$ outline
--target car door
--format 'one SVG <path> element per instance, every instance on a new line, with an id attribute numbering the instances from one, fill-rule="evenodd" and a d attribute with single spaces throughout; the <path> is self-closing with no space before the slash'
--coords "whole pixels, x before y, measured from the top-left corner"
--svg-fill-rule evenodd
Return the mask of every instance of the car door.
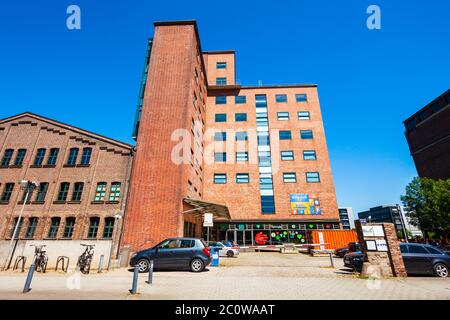
<path id="1" fill-rule="evenodd" d="M 189 265 L 191 261 L 195 255 L 195 240 L 191 239 L 184 239 L 180 240 L 180 247 L 175 250 L 174 263 L 173 268 L 180 269 L 184 269 L 189 268 Z"/>
<path id="2" fill-rule="evenodd" d="M 400 249 L 404 263 L 406 271 L 409 274 L 414 274 L 414 271 L 413 256 L 409 254 L 408 247 L 406 244 L 400 244 Z"/>
<path id="3" fill-rule="evenodd" d="M 176 255 L 176 250 L 180 245 L 180 239 L 168 239 L 162 243 L 157 247 L 157 251 L 155 255 L 155 268 L 172 268 L 175 263 Z"/>
<path id="4" fill-rule="evenodd" d="M 408 244 L 408 248 L 410 259 L 410 267 L 412 271 L 411 273 L 420 274 L 427 274 L 431 272 L 431 256 L 427 250 L 422 245 L 418 244 Z"/>

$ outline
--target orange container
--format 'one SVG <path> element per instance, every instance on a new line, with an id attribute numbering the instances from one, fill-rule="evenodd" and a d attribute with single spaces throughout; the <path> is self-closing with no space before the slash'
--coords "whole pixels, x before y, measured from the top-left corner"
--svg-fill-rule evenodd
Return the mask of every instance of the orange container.
<path id="1" fill-rule="evenodd" d="M 334 249 L 347 246 L 349 242 L 358 242 L 357 232 L 353 230 L 311 230 L 311 238 L 314 244 L 320 243 L 319 237 L 319 233 L 323 233 L 323 241 L 325 244 L 325 249 Z"/>

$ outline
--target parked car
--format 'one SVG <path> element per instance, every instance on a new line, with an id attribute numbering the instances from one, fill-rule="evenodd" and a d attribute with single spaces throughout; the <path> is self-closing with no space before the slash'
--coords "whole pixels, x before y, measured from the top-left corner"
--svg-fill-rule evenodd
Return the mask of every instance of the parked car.
<path id="1" fill-rule="evenodd" d="M 401 243 L 400 248 L 407 273 L 408 274 L 433 274 L 439 277 L 449 277 L 450 255 L 446 252 L 432 245 L 412 243 Z"/>
<path id="2" fill-rule="evenodd" d="M 239 245 L 237 245 L 234 241 L 226 240 L 220 240 L 220 242 L 222 242 L 225 246 L 237 249 L 239 249 Z"/>
<path id="3" fill-rule="evenodd" d="M 202 272 L 211 262 L 211 254 L 210 249 L 201 239 L 191 238 L 170 238 L 163 241 L 154 247 L 137 252 L 133 254 L 130 260 L 130 266 L 133 267 L 138 264 L 140 273 L 148 272 L 150 265 L 150 261 L 154 260 L 154 269 L 189 270 L 193 272 Z"/>
<path id="4" fill-rule="evenodd" d="M 360 251 L 356 251 L 358 252 L 350 252 L 346 254 L 345 255 L 343 260 L 344 262 L 344 266 L 352 269 L 358 272 L 361 272 L 364 260 L 364 254 Z"/>
<path id="5" fill-rule="evenodd" d="M 207 244 L 211 247 L 220 247 L 219 254 L 219 256 L 234 257 L 238 256 L 239 255 L 239 251 L 238 248 L 231 246 L 231 243 L 215 242 L 211 242 Z"/>
<path id="6" fill-rule="evenodd" d="M 357 252 L 362 250 L 360 244 L 356 242 L 351 242 L 345 247 L 335 249 L 334 254 L 339 257 L 342 258 L 346 255 L 345 254 L 352 252 Z"/>

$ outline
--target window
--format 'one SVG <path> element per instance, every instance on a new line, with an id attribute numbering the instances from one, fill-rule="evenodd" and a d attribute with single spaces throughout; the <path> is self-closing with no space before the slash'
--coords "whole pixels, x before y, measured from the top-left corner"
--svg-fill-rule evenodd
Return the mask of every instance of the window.
<path id="1" fill-rule="evenodd" d="M 401 253 L 403 253 L 407 254 L 408 252 L 407 245 L 403 244 L 400 244 L 400 249 Z"/>
<path id="2" fill-rule="evenodd" d="M 56 165 L 57 159 L 59 152 L 59 148 L 51 148 L 50 151 L 49 156 L 47 161 L 47 165 L 53 166 Z"/>
<path id="3" fill-rule="evenodd" d="M 21 203 L 24 203 L 26 200 L 28 204 L 31 201 L 32 195 L 34 191 L 34 189 L 31 189 L 29 193 L 27 190 L 28 189 L 24 189 L 22 194 Z M 27 196 L 27 200 L 26 198 Z"/>
<path id="4" fill-rule="evenodd" d="M 267 127 L 268 125 L 268 121 L 267 112 L 257 112 L 256 115 L 256 121 L 257 127 Z"/>
<path id="5" fill-rule="evenodd" d="M 284 121 L 289 120 L 289 112 L 278 112 L 277 115 L 277 119 L 281 121 Z"/>
<path id="6" fill-rule="evenodd" d="M 215 122 L 226 122 L 226 114 L 215 114 Z"/>
<path id="7" fill-rule="evenodd" d="M 28 226 L 25 234 L 25 238 L 32 239 L 34 236 L 38 222 L 38 218 L 34 217 L 30 217 L 29 220 Z"/>
<path id="8" fill-rule="evenodd" d="M 303 153 L 303 159 L 306 160 L 317 160 L 316 155 L 316 151 L 314 150 L 304 150 Z"/>
<path id="9" fill-rule="evenodd" d="M 293 183 L 297 182 L 296 177 L 296 173 L 283 173 L 283 182 L 288 183 Z"/>
<path id="10" fill-rule="evenodd" d="M 318 172 L 306 172 L 306 181 L 310 183 L 316 183 L 320 182 L 320 177 Z"/>
<path id="11" fill-rule="evenodd" d="M 92 148 L 83 148 L 83 150 L 81 160 L 81 165 L 89 165 L 92 153 Z"/>
<path id="12" fill-rule="evenodd" d="M 260 175 L 260 189 L 263 190 L 272 190 L 273 188 L 273 182 L 272 175 L 269 173 L 263 173 L 261 174 Z"/>
<path id="13" fill-rule="evenodd" d="M 48 232 L 48 236 L 47 237 L 51 239 L 55 239 L 57 236 L 58 231 L 60 223 L 61 218 L 57 217 L 53 217 L 52 219 L 51 217 L 51 224 Z"/>
<path id="14" fill-rule="evenodd" d="M 255 95 L 255 98 L 256 108 L 266 108 L 267 106 L 267 99 L 265 94 L 260 94 L 262 95 Z"/>
<path id="15" fill-rule="evenodd" d="M 69 154 L 68 160 L 67 161 L 67 165 L 72 166 L 74 166 L 76 163 L 79 150 L 78 148 L 71 148 Z"/>
<path id="16" fill-rule="evenodd" d="M 246 96 L 235 96 L 235 104 L 245 104 L 246 102 Z"/>
<path id="17" fill-rule="evenodd" d="M 37 150 L 37 152 L 36 156 L 34 160 L 34 166 L 41 166 L 43 162 L 45 156 L 46 150 L 47 149 L 41 148 Z"/>
<path id="18" fill-rule="evenodd" d="M 300 133 L 301 139 L 313 139 L 313 134 L 312 130 L 301 130 Z"/>
<path id="19" fill-rule="evenodd" d="M 227 63 L 225 62 L 217 62 L 216 65 L 216 69 L 226 69 L 227 65 Z"/>
<path id="20" fill-rule="evenodd" d="M 224 184 L 228 181 L 227 180 L 226 174 L 214 174 L 214 184 Z"/>
<path id="21" fill-rule="evenodd" d="M 14 231 L 18 221 L 18 218 L 15 218 L 13 223 L 12 228 L 10 233 L 10 237 L 16 239 L 18 239 L 18 237 L 20 234 L 21 229 L 23 224 L 24 219 L 25 218 L 21 217 L 16 233 L 14 235 Z"/>
<path id="22" fill-rule="evenodd" d="M 248 140 L 248 136 L 247 132 L 236 132 L 235 137 L 236 141 L 246 141 Z"/>
<path id="23" fill-rule="evenodd" d="M 71 200 L 74 201 L 81 201 L 82 194 L 84 186 L 84 183 L 82 182 L 78 182 L 74 184 L 74 187 Z"/>
<path id="24" fill-rule="evenodd" d="M 104 201 L 105 199 L 107 183 L 105 182 L 98 182 L 97 185 L 95 194 L 94 201 Z"/>
<path id="25" fill-rule="evenodd" d="M 35 200 L 37 202 L 44 202 L 47 192 L 49 184 L 50 183 L 44 182 L 42 183 L 40 183 L 38 188 L 37 193 Z"/>
<path id="26" fill-rule="evenodd" d="M 68 182 L 64 182 L 60 184 L 60 187 L 57 198 L 57 201 L 66 201 L 70 184 Z"/>
<path id="27" fill-rule="evenodd" d="M 239 162 L 243 162 L 248 161 L 248 152 L 236 152 L 236 161 Z"/>
<path id="28" fill-rule="evenodd" d="M 215 99 L 215 104 L 217 105 L 226 104 L 227 102 L 227 97 L 225 96 L 216 96 Z"/>
<path id="29" fill-rule="evenodd" d="M 247 113 L 236 113 L 235 116 L 235 121 L 238 122 L 247 121 Z"/>
<path id="30" fill-rule="evenodd" d="M 16 166 L 21 166 L 23 163 L 27 150 L 25 149 L 19 149 L 15 159 L 14 164 Z"/>
<path id="31" fill-rule="evenodd" d="M 276 102 L 278 103 L 282 103 L 287 102 L 287 95 L 285 94 L 277 94 L 276 96 L 275 94 Z"/>
<path id="32" fill-rule="evenodd" d="M 214 139 L 216 141 L 226 141 L 226 132 L 215 132 Z"/>
<path id="33" fill-rule="evenodd" d="M 271 155 L 270 151 L 259 151 L 258 153 L 258 157 L 259 167 L 271 167 Z"/>
<path id="34" fill-rule="evenodd" d="M 222 152 L 215 152 L 214 155 L 215 162 L 226 162 L 226 153 Z"/>
<path id="35" fill-rule="evenodd" d="M 262 213 L 265 214 L 271 214 L 275 213 L 274 196 L 261 196 L 261 203 Z"/>
<path id="36" fill-rule="evenodd" d="M 76 219 L 74 217 L 70 217 L 65 219 L 65 225 L 63 234 L 63 238 L 70 239 L 72 238 L 75 224 Z"/>
<path id="37" fill-rule="evenodd" d="M 429 251 L 430 254 L 437 255 L 442 255 L 443 253 L 436 249 L 431 247 L 426 247 L 427 251 Z"/>
<path id="38" fill-rule="evenodd" d="M 292 151 L 281 151 L 281 160 L 294 160 L 294 152 Z"/>
<path id="39" fill-rule="evenodd" d="M 409 253 L 414 254 L 428 254 L 428 253 L 424 247 L 417 245 L 408 245 L 408 247 Z"/>
<path id="40" fill-rule="evenodd" d="M 291 140 L 291 131 L 279 131 L 279 139 L 282 140 Z"/>
<path id="41" fill-rule="evenodd" d="M 105 239 L 111 239 L 113 235 L 114 226 L 115 220 L 115 218 L 110 217 L 106 217 L 108 218 L 105 218 L 105 223 L 104 225 L 103 236 L 101 236 Z"/>
<path id="42" fill-rule="evenodd" d="M 236 183 L 249 183 L 249 174 L 247 173 L 237 173 L 236 176 Z"/>
<path id="43" fill-rule="evenodd" d="M 227 84 L 227 80 L 226 77 L 217 77 L 216 80 L 216 85 L 225 85 Z"/>
<path id="44" fill-rule="evenodd" d="M 308 111 L 301 111 L 299 112 L 298 113 L 298 119 L 301 120 L 310 120 L 310 112 Z"/>
<path id="45" fill-rule="evenodd" d="M 121 192 L 121 183 L 119 182 L 113 182 L 111 185 L 109 199 L 109 201 L 119 201 Z"/>
<path id="46" fill-rule="evenodd" d="M 88 231 L 87 238 L 91 239 L 95 239 L 97 236 L 98 229 L 99 227 L 99 220 L 101 220 L 97 217 L 92 217 L 88 220 L 90 221 Z"/>
<path id="47" fill-rule="evenodd" d="M 0 199 L 0 201 L 4 202 L 8 202 L 10 200 L 14 187 L 15 184 L 13 183 L 6 183 L 4 188 L 3 191 L 2 195 Z"/>
<path id="48" fill-rule="evenodd" d="M 270 141 L 269 134 L 268 132 L 258 132 L 257 135 L 258 146 L 266 146 L 270 145 Z"/>
<path id="49" fill-rule="evenodd" d="M 14 150 L 12 149 L 6 149 L 3 157 L 1 163 L 1 167 L 8 167 L 10 163 L 11 159 L 13 155 Z"/>
<path id="50" fill-rule="evenodd" d="M 296 102 L 307 102 L 307 94 L 296 94 Z"/>

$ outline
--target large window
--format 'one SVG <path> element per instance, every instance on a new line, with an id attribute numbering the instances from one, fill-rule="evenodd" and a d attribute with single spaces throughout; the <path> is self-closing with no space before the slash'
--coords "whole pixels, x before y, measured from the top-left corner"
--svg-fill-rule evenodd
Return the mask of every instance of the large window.
<path id="1" fill-rule="evenodd" d="M 235 96 L 235 104 L 245 104 L 246 102 L 246 96 Z"/>
<path id="2" fill-rule="evenodd" d="M 24 189 L 22 194 L 21 203 L 24 203 L 26 201 L 28 204 L 31 201 L 32 195 L 34 191 L 34 189 L 31 189 L 29 193 L 27 189 Z"/>
<path id="3" fill-rule="evenodd" d="M 236 132 L 235 137 L 236 141 L 246 141 L 248 140 L 248 136 L 247 132 Z"/>
<path id="4" fill-rule="evenodd" d="M 38 202 L 44 202 L 47 192 L 49 184 L 50 183 L 45 182 L 41 182 L 43 183 L 40 183 L 38 188 L 35 201 Z"/>
<path id="5" fill-rule="evenodd" d="M 14 235 L 14 231 L 18 220 L 18 218 L 14 218 L 11 231 L 10 233 L 10 237 L 16 239 L 18 239 L 23 223 L 24 219 L 25 218 L 21 217 L 16 233 Z"/>
<path id="6" fill-rule="evenodd" d="M 294 152 L 292 151 L 281 151 L 281 160 L 294 160 Z"/>
<path id="7" fill-rule="evenodd" d="M 45 156 L 46 150 L 47 149 L 41 148 L 37 150 L 36 157 L 35 157 L 33 165 L 36 166 L 41 166 L 43 162 Z"/>
<path id="8" fill-rule="evenodd" d="M 95 194 L 94 201 L 103 201 L 105 200 L 107 183 L 105 182 L 98 182 L 97 185 Z"/>
<path id="9" fill-rule="evenodd" d="M 221 174 L 218 173 L 214 174 L 214 184 L 225 184 L 227 182 L 227 178 L 226 174 Z"/>
<path id="10" fill-rule="evenodd" d="M 59 148 L 51 148 L 50 151 L 49 156 L 47 160 L 47 165 L 52 166 L 56 165 L 57 159 L 59 152 Z"/>
<path id="11" fill-rule="evenodd" d="M 276 98 L 276 102 L 279 103 L 283 103 L 287 102 L 287 95 L 285 94 L 278 94 L 274 97 Z"/>
<path id="12" fill-rule="evenodd" d="M 308 111 L 300 111 L 296 114 L 298 114 L 298 119 L 301 120 L 310 120 L 310 112 Z"/>
<path id="13" fill-rule="evenodd" d="M 316 155 L 316 151 L 314 150 L 304 150 L 303 153 L 303 159 L 306 160 L 315 160 L 317 159 Z"/>
<path id="14" fill-rule="evenodd" d="M 82 182 L 78 182 L 74 184 L 74 187 L 71 200 L 74 201 L 81 201 L 82 194 L 84 186 L 84 183 Z"/>
<path id="15" fill-rule="evenodd" d="M 283 173 L 283 182 L 288 183 L 293 183 L 297 182 L 296 175 L 296 173 Z"/>
<path id="16" fill-rule="evenodd" d="M 65 219 L 65 223 L 63 235 L 63 238 L 67 239 L 71 239 L 73 235 L 75 224 L 76 219 L 73 217 L 69 217 Z"/>
<path id="17" fill-rule="evenodd" d="M 105 222 L 103 232 L 103 236 L 101 236 L 105 239 L 111 239 L 113 236 L 114 227 L 115 219 L 112 217 L 107 217 L 106 219 L 105 217 Z"/>
<path id="18" fill-rule="evenodd" d="M 214 155 L 215 162 L 226 162 L 226 153 L 224 152 L 215 152 Z"/>
<path id="19" fill-rule="evenodd" d="M 109 197 L 109 201 L 119 201 L 121 192 L 121 183 L 119 182 L 113 182 L 111 185 Z"/>
<path id="20" fill-rule="evenodd" d="M 301 130 L 300 133 L 301 139 L 307 139 L 305 140 L 313 139 L 313 134 L 312 130 Z"/>
<path id="21" fill-rule="evenodd" d="M 25 149 L 19 149 L 16 156 L 14 163 L 15 166 L 21 166 L 23 163 L 27 150 Z"/>
<path id="22" fill-rule="evenodd" d="M 307 102 L 307 94 L 296 94 L 296 102 Z"/>
<path id="23" fill-rule="evenodd" d="M 32 239 L 34 236 L 38 222 L 38 218 L 36 217 L 32 217 L 28 219 L 30 220 L 29 221 L 28 226 L 25 234 L 25 238 L 30 239 Z"/>
<path id="24" fill-rule="evenodd" d="M 57 236 L 61 218 L 57 217 L 53 217 L 52 219 L 51 217 L 51 224 L 48 233 L 47 237 L 51 239 L 55 239 Z"/>
<path id="25" fill-rule="evenodd" d="M 291 140 L 292 136 L 291 138 L 291 131 L 287 130 L 288 131 L 279 131 L 279 139 L 282 140 Z"/>
<path id="26" fill-rule="evenodd" d="M 289 120 L 289 112 L 278 112 L 277 115 L 277 119 L 280 121 L 285 121 Z"/>
<path id="27" fill-rule="evenodd" d="M 258 151 L 258 159 L 259 167 L 271 167 L 271 152 L 269 151 Z"/>
<path id="28" fill-rule="evenodd" d="M 238 122 L 247 121 L 247 113 L 236 113 L 235 116 L 235 121 Z"/>
<path id="29" fill-rule="evenodd" d="M 217 62 L 216 65 L 216 69 L 226 69 L 227 67 L 227 63 L 225 62 Z"/>
<path id="30" fill-rule="evenodd" d="M 79 150 L 78 148 L 71 148 L 69 152 L 69 156 L 67 160 L 67 165 L 71 166 L 75 166 L 76 164 L 77 159 Z"/>
<path id="31" fill-rule="evenodd" d="M 237 173 L 236 176 L 236 183 L 249 183 L 249 174 L 247 173 Z"/>
<path id="32" fill-rule="evenodd" d="M 248 152 L 236 152 L 236 161 L 239 162 L 244 162 L 248 161 Z"/>
<path id="33" fill-rule="evenodd" d="M 309 183 L 316 183 L 320 182 L 320 176 L 318 172 L 306 172 L 306 181 Z"/>
<path id="34" fill-rule="evenodd" d="M 274 196 L 273 195 L 269 196 L 266 196 L 262 195 L 261 198 L 261 203 L 262 213 L 265 214 L 274 214 L 275 212 Z"/>
<path id="35" fill-rule="evenodd" d="M 214 139 L 216 141 L 226 141 L 226 132 L 215 132 Z"/>
<path id="36" fill-rule="evenodd" d="M 215 122 L 226 122 L 227 119 L 226 114 L 215 114 Z"/>
<path id="37" fill-rule="evenodd" d="M 227 97 L 225 96 L 216 96 L 215 99 L 215 104 L 217 105 L 226 104 L 227 102 Z"/>
<path id="38" fill-rule="evenodd" d="M 67 182 L 62 182 L 60 185 L 60 187 L 57 198 L 57 201 L 66 201 L 69 189 L 70 184 Z"/>
<path id="39" fill-rule="evenodd" d="M 89 221 L 90 221 L 88 230 L 87 237 L 89 239 L 95 239 L 97 236 L 99 225 L 99 221 L 101 220 L 97 217 L 91 217 Z"/>
<path id="40" fill-rule="evenodd" d="M 83 148 L 83 151 L 81 159 L 81 165 L 89 165 L 92 153 L 92 148 Z"/>
<path id="41" fill-rule="evenodd" d="M 227 80 L 226 77 L 217 77 L 216 80 L 216 85 L 225 85 L 227 84 Z"/>
<path id="42" fill-rule="evenodd" d="M 3 167 L 8 167 L 12 158 L 14 151 L 13 149 L 6 149 L 3 156 L 0 166 Z"/>
<path id="43" fill-rule="evenodd" d="M 8 202 L 10 200 L 14 187 L 15 184 L 13 183 L 6 183 L 3 190 L 2 197 L 1 195 L 0 201 L 4 202 Z"/>

